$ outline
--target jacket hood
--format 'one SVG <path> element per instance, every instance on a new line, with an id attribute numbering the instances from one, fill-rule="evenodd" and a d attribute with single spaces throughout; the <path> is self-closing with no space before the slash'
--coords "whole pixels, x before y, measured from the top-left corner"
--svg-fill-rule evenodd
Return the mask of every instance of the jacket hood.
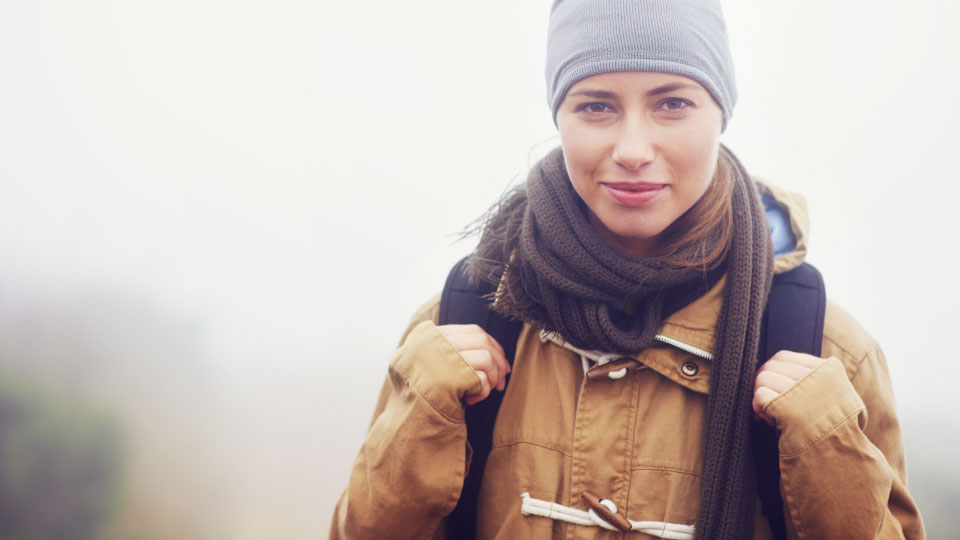
<path id="1" fill-rule="evenodd" d="M 774 272 L 779 274 L 790 270 L 800 265 L 806 256 L 809 234 L 809 221 L 806 203 L 801 195 L 789 192 L 761 180 L 756 180 L 760 190 L 772 236 L 775 255 Z"/>

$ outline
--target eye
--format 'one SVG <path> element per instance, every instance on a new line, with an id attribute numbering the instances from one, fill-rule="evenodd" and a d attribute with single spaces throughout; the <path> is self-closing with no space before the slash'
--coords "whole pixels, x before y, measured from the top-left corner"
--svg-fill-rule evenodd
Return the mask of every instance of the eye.
<path id="1" fill-rule="evenodd" d="M 668 111 L 679 111 L 691 105 L 687 100 L 679 98 L 667 98 L 661 102 L 661 108 Z"/>
<path id="2" fill-rule="evenodd" d="M 589 114 L 600 114 L 611 111 L 613 110 L 610 107 L 604 103 L 600 102 L 590 102 L 580 105 L 577 109 L 578 112 L 585 112 Z"/>

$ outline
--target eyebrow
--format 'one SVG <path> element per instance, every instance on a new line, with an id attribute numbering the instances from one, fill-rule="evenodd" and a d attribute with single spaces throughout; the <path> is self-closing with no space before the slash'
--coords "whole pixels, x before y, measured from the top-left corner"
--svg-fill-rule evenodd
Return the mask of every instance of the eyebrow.
<path id="1" fill-rule="evenodd" d="M 669 83 L 652 89 L 646 92 L 646 97 L 652 97 L 672 92 L 683 89 L 697 89 L 701 88 L 697 85 L 685 83 Z M 583 89 L 572 92 L 569 96 L 583 96 L 601 99 L 612 99 L 616 98 L 616 94 L 608 91 L 598 90 Z"/>
<path id="2" fill-rule="evenodd" d="M 570 93 L 569 96 L 583 96 L 601 99 L 612 99 L 617 96 L 613 92 L 596 90 L 583 89 Z"/>
<path id="3" fill-rule="evenodd" d="M 687 83 L 669 83 L 653 89 L 647 92 L 646 95 L 650 97 L 685 89 L 692 89 L 696 90 L 701 86 Z"/>

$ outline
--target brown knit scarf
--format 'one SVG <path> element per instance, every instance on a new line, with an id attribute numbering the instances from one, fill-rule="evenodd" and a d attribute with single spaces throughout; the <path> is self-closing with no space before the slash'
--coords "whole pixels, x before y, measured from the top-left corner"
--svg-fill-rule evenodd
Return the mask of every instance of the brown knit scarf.
<path id="1" fill-rule="evenodd" d="M 481 240 L 471 260 L 471 276 L 498 285 L 494 310 L 548 331 L 554 331 L 578 348 L 633 354 L 648 348 L 664 318 L 701 296 L 726 272 L 727 279 L 716 331 L 710 391 L 708 396 L 705 451 L 696 537 L 702 539 L 739 539 L 752 537 L 756 497 L 756 480 L 750 443 L 751 411 L 761 320 L 772 277 L 772 251 L 769 231 L 757 188 L 735 156 L 723 146 L 719 158 L 727 162 L 733 176 L 733 237 L 726 259 L 714 273 L 673 263 L 693 260 L 703 246 L 685 246 L 665 260 L 624 255 L 603 243 L 587 220 L 585 207 L 567 176 L 561 148 L 552 151 L 532 169 L 525 185 L 508 195 L 483 225 Z"/>

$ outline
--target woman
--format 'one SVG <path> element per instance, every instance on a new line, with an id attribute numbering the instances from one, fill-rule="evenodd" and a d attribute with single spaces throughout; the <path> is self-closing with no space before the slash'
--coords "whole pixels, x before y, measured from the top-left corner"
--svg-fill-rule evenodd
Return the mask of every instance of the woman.
<path id="1" fill-rule="evenodd" d="M 492 210 L 470 263 L 473 277 L 496 286 L 492 309 L 523 322 L 512 370 L 500 344 L 477 325 L 437 325 L 438 298 L 426 303 L 414 317 L 393 360 L 372 425 L 334 517 L 331 538 L 432 538 L 445 536 L 445 518 L 456 505 L 471 458 L 463 410 L 504 389 L 477 506 L 476 538 L 773 538 L 772 528 L 760 508 L 750 441 L 751 423 L 756 417 L 778 426 L 785 531 L 789 538 L 923 538 L 923 525 L 906 487 L 902 444 L 885 362 L 876 342 L 835 304 L 826 308 L 821 358 L 784 350 L 756 369 L 762 316 L 773 276 L 800 265 L 804 257 L 806 225 L 802 202 L 754 181 L 719 140 L 737 101 L 732 64 L 719 3 L 699 0 L 557 0 L 551 11 L 547 53 L 548 95 L 562 144 L 533 168 L 526 183 Z M 615 378 L 587 376 L 610 357 L 632 358 Z"/>

